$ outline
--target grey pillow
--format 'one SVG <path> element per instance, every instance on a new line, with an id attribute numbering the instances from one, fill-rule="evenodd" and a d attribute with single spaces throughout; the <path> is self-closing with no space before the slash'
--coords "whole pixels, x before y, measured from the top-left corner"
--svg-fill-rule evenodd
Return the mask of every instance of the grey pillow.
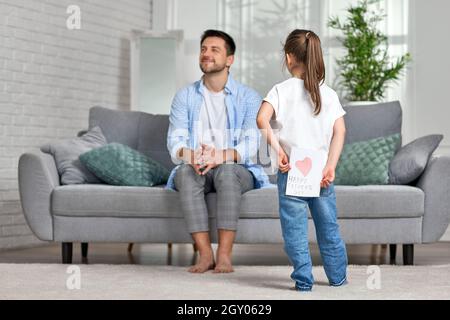
<path id="1" fill-rule="evenodd" d="M 443 135 L 438 134 L 434 134 L 418 138 L 404 146 L 396 153 L 389 166 L 389 182 L 392 184 L 407 184 L 413 181 L 419 177 L 425 169 L 430 157 L 443 138 Z"/>
<path id="2" fill-rule="evenodd" d="M 103 146 L 107 144 L 106 139 L 101 131 L 100 127 L 96 126 L 83 135 L 79 137 L 67 140 L 53 142 L 42 146 L 41 151 L 53 155 L 61 181 L 61 184 L 66 184 L 100 183 L 102 182 L 82 164 L 79 159 L 79 155 L 95 148 Z"/>

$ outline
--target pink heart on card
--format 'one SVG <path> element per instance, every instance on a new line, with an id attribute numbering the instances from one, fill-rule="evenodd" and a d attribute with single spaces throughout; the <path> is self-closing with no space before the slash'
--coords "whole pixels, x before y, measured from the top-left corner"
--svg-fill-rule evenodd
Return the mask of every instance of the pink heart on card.
<path id="1" fill-rule="evenodd" d="M 302 160 L 298 160 L 295 164 L 296 166 L 305 177 L 307 176 L 310 171 L 312 166 L 312 162 L 311 158 L 307 157 L 306 157 Z"/>

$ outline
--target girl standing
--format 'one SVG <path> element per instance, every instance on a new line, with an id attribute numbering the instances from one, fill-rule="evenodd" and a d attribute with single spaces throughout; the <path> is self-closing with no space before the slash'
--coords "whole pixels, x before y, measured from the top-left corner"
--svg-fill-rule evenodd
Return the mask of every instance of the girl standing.
<path id="1" fill-rule="evenodd" d="M 300 291 L 311 291 L 314 281 L 308 242 L 308 206 L 315 225 L 317 239 L 325 271 L 331 286 L 340 286 L 346 283 L 347 255 L 345 245 L 340 235 L 337 219 L 336 197 L 334 187 L 335 169 L 343 147 L 345 136 L 344 112 L 336 92 L 323 83 L 325 78 L 325 70 L 320 40 L 318 36 L 312 31 L 296 29 L 289 34 L 284 45 L 285 63 L 292 77 L 274 86 L 267 95 L 258 113 L 257 122 L 262 134 L 278 155 L 278 180 L 279 210 L 285 250 L 294 268 L 291 277 L 295 282 L 296 289 Z M 302 197 L 285 195 L 288 172 L 290 170 L 289 159 L 290 152 L 293 147 L 305 148 L 325 151 L 328 156 L 323 172 L 319 197 Z M 280 129 L 276 137 L 269 123 L 272 118 L 278 122 Z"/>

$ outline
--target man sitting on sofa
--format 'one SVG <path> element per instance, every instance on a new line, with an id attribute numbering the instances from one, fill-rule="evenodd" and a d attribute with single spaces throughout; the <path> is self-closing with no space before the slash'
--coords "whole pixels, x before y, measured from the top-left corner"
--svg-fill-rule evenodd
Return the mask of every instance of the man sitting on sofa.
<path id="1" fill-rule="evenodd" d="M 235 44 L 232 38 L 224 32 L 215 30 L 208 30 L 201 36 L 199 62 L 203 75 L 200 80 L 178 91 L 172 102 L 167 145 L 173 161 L 179 165 L 174 168 L 170 175 L 167 187 L 178 190 L 188 230 L 192 236 L 200 255 L 198 263 L 190 268 L 189 272 L 202 273 L 211 269 L 219 273 L 233 272 L 231 254 L 239 217 L 241 194 L 254 188 L 261 188 L 270 186 L 269 180 L 262 167 L 251 162 L 250 158 L 257 153 L 259 137 L 256 121 L 256 116 L 261 103 L 261 98 L 255 91 L 235 81 L 230 74 L 229 70 L 234 60 Z M 204 194 L 215 191 L 217 195 L 217 214 L 218 244 L 215 261 L 209 235 L 208 213 Z"/>

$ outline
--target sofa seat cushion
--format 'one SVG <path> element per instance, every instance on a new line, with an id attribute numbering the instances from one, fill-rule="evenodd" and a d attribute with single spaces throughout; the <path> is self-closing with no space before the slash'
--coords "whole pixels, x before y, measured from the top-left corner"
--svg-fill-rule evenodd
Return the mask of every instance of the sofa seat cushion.
<path id="1" fill-rule="evenodd" d="M 419 188 L 411 186 L 401 185 L 377 185 L 355 186 L 338 186 L 335 187 L 337 200 L 338 214 L 338 218 L 401 218 L 420 217 L 424 215 L 424 209 L 425 193 Z"/>
<path id="2" fill-rule="evenodd" d="M 170 190 L 164 189 L 164 185 L 160 185 L 152 187 L 122 186 L 118 186 L 99 184 L 81 185 L 59 186 L 55 188 L 52 194 L 52 211 L 53 215 L 70 216 L 111 217 L 165 217 L 182 218 L 183 216 L 177 192 Z"/>
<path id="3" fill-rule="evenodd" d="M 337 185 L 335 188 L 338 213 L 338 218 L 394 218 L 421 217 L 424 213 L 424 193 L 420 188 L 409 186 L 389 185 L 347 186 Z M 278 218 L 278 197 L 276 188 L 269 188 L 247 191 L 243 196 L 241 206 L 240 218 Z M 209 212 L 215 217 L 216 208 L 215 204 L 216 198 L 216 193 L 211 193 L 207 195 Z"/>
<path id="4" fill-rule="evenodd" d="M 171 190 L 164 189 L 164 186 L 146 187 L 116 186 L 96 184 L 88 184 L 86 185 L 75 185 L 59 186 L 54 189 L 52 196 L 52 211 L 53 215 L 89 217 L 128 217 L 183 218 L 178 192 Z M 375 185 L 371 186 L 335 186 L 339 218 L 393 218 L 422 217 L 424 212 L 424 194 L 421 189 L 409 186 L 389 185 Z M 276 188 L 250 190 L 243 195 L 240 218 L 278 218 L 278 197 Z M 209 193 L 206 197 L 210 216 L 214 217 L 216 213 L 216 193 Z"/>

